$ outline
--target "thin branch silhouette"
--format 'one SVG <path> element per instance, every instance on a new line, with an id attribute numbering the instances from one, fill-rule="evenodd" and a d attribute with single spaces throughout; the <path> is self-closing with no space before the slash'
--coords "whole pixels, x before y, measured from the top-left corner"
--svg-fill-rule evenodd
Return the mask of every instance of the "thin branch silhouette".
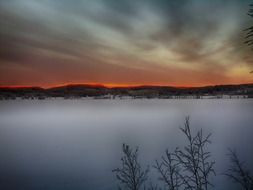
<path id="1" fill-rule="evenodd" d="M 155 163 L 154 168 L 158 171 L 159 175 L 160 175 L 159 180 L 165 183 L 166 187 L 170 190 L 178 190 L 182 185 L 183 184 L 181 179 L 180 177 L 179 170 L 180 170 L 176 159 L 167 149 L 165 158 L 163 155 L 161 163 L 160 162 L 156 160 L 156 165 Z"/>
<path id="2" fill-rule="evenodd" d="M 138 149 L 137 147 L 134 151 L 128 146 L 130 145 L 123 144 L 122 149 L 123 153 L 123 157 L 121 159 L 121 164 L 122 162 L 121 168 L 117 168 L 112 171 L 115 173 L 116 177 L 120 184 L 118 189 L 122 189 L 122 188 L 130 190 L 140 190 L 144 184 L 148 177 L 149 168 L 148 167 L 144 170 L 142 170 L 142 168 L 138 160 Z"/>
<path id="3" fill-rule="evenodd" d="M 160 175 L 160 179 L 166 184 L 169 190 L 177 190 L 182 188 L 186 190 L 208 190 L 210 186 L 213 186 L 211 182 L 210 177 L 215 174 L 214 167 L 215 162 L 210 160 L 211 156 L 211 152 L 207 151 L 207 145 L 211 143 L 210 139 L 211 133 L 204 137 L 202 129 L 197 132 L 196 135 L 193 135 L 190 126 L 190 118 L 186 116 L 184 127 L 180 129 L 185 136 L 187 140 L 187 144 L 181 149 L 177 148 L 173 153 L 169 153 L 167 149 L 166 156 L 162 158 L 161 162 L 156 161 L 155 167 Z"/>
<path id="4" fill-rule="evenodd" d="M 244 163 L 239 160 L 238 156 L 236 151 L 234 150 L 229 149 L 228 157 L 229 157 L 231 164 L 225 174 L 226 176 L 234 182 L 238 184 L 245 190 L 252 190 L 253 188 L 253 177 L 250 173 L 249 171 L 244 168 Z"/>
<path id="5" fill-rule="evenodd" d="M 248 46 L 252 46 L 253 44 L 253 26 L 249 26 L 251 27 L 245 29 L 244 32 L 246 33 L 245 35 L 245 39 L 244 43 L 248 45 Z M 253 4 L 248 5 L 250 6 L 248 13 L 249 16 L 252 17 L 253 17 Z"/>

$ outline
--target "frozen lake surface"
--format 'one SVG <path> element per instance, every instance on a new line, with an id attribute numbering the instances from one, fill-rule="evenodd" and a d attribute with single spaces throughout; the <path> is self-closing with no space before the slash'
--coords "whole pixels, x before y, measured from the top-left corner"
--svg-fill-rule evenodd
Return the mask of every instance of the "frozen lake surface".
<path id="1" fill-rule="evenodd" d="M 166 148 L 172 150 L 183 145 L 185 141 L 179 127 L 183 125 L 185 116 L 190 116 L 192 129 L 196 130 L 202 128 L 207 133 L 212 132 L 210 149 L 216 162 L 216 171 L 218 176 L 214 179 L 215 189 L 233 189 L 230 183 L 222 174 L 229 164 L 226 155 L 228 148 L 236 148 L 242 159 L 248 163 L 247 167 L 253 171 L 253 99 L 234 100 L 133 100 L 57 100 L 24 100 L 0 101 L 0 189 L 7 190 L 11 189 L 26 190 L 42 189 L 49 190 L 110 190 L 117 189 L 116 182 L 111 170 L 120 165 L 121 147 L 124 142 L 134 147 L 139 145 L 140 153 L 140 159 L 143 165 L 153 165 L 155 160 L 160 158 Z M 153 183 L 157 180 L 153 178 Z M 155 172 L 152 168 L 151 172 Z"/>

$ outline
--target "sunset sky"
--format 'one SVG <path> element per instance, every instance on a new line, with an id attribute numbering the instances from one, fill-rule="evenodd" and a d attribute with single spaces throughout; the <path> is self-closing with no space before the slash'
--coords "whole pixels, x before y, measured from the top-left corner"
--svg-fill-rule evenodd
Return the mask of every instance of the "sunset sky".
<path id="1" fill-rule="evenodd" d="M 253 77 L 250 73 L 253 69 L 253 51 L 243 43 L 245 34 L 243 30 L 251 25 L 253 20 L 247 14 L 251 0 L 246 0 L 0 0 L 0 86 L 37 86 L 48 87 L 72 83 L 80 83 L 103 84 L 111 86 L 138 85 L 202 86 L 206 85 L 225 84 L 252 83 Z"/>

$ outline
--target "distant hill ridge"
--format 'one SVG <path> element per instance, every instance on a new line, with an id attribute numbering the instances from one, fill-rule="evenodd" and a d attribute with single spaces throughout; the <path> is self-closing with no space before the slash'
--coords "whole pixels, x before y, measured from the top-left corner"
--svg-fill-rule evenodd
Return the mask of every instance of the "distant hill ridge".
<path id="1" fill-rule="evenodd" d="M 250 97 L 253 95 L 253 84 L 227 85 L 206 86 L 202 87 L 184 87 L 162 86 L 154 86 L 150 85 L 144 86 L 114 87 L 108 87 L 101 85 L 79 84 L 69 84 L 45 89 L 40 87 L 0 87 L 0 99 L 18 98 L 16 97 L 25 98 L 41 98 L 41 99 L 49 97 L 79 98 L 82 97 L 110 97 L 108 96 L 119 97 L 128 96 L 136 98 L 169 98 L 172 96 L 193 96 L 197 97 L 204 96 L 211 96 L 226 95 L 230 96 L 239 95 Z"/>

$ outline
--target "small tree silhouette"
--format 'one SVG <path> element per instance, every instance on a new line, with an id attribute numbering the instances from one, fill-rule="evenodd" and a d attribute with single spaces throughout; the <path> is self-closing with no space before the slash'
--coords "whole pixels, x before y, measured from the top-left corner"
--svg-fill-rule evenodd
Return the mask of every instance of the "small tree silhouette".
<path id="1" fill-rule="evenodd" d="M 122 164 L 121 168 L 114 169 L 113 171 L 115 174 L 118 181 L 120 182 L 121 186 L 119 184 L 119 189 L 123 189 L 122 188 L 130 190 L 140 190 L 144 184 L 148 177 L 149 168 L 148 167 L 144 170 L 142 170 L 141 166 L 138 160 L 138 148 L 137 148 L 133 151 L 128 145 L 124 144 L 123 143 L 122 150 L 124 155 L 121 159 Z"/>
<path id="2" fill-rule="evenodd" d="M 162 160 L 160 164 L 159 161 L 156 160 L 156 165 L 153 167 L 156 168 L 159 174 L 160 175 L 159 180 L 164 182 L 166 186 L 169 190 L 178 190 L 182 185 L 183 184 L 180 176 L 179 171 L 180 170 L 176 159 L 175 158 L 173 154 L 169 153 L 168 149 L 167 151 L 166 149 L 166 154 L 165 158 L 163 155 Z"/>
<path id="3" fill-rule="evenodd" d="M 181 186 L 185 189 L 192 190 L 208 190 L 208 187 L 212 185 L 210 181 L 210 176 L 215 174 L 213 167 L 216 162 L 210 161 L 211 153 L 206 150 L 207 145 L 211 143 L 209 139 L 211 134 L 204 136 L 202 130 L 198 131 L 194 137 L 192 133 L 190 126 L 189 117 L 186 117 L 184 127 L 180 129 L 185 135 L 187 140 L 187 144 L 182 150 L 177 148 L 174 153 L 170 153 L 166 150 L 166 157 L 162 157 L 162 163 L 157 162 L 155 167 L 161 176 L 161 180 L 165 182 L 169 190 L 178 190 Z"/>
<path id="4" fill-rule="evenodd" d="M 235 150 L 233 150 L 229 149 L 229 151 L 228 155 L 230 159 L 231 164 L 229 168 L 225 174 L 227 177 L 236 183 L 237 183 L 245 190 L 252 190 L 253 188 L 253 176 L 251 176 L 250 172 L 246 170 L 243 166 L 244 163 L 240 161 L 237 154 Z"/>

